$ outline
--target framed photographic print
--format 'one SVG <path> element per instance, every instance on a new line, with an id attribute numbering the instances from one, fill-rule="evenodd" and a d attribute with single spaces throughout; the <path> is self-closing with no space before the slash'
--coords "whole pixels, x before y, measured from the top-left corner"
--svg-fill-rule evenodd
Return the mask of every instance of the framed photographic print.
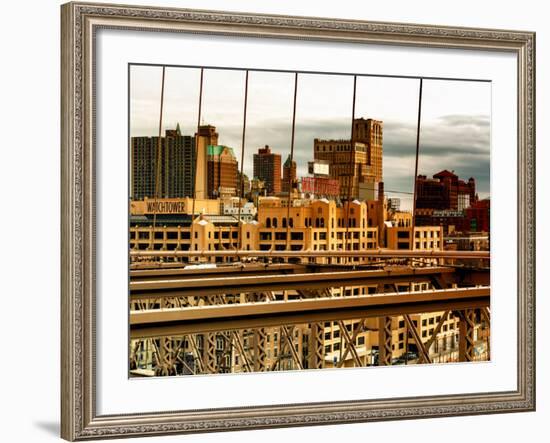
<path id="1" fill-rule="evenodd" d="M 534 33 L 528 32 L 97 4 L 75 2 L 62 5 L 62 437 L 68 440 L 342 423 L 535 410 L 535 221 Z"/>

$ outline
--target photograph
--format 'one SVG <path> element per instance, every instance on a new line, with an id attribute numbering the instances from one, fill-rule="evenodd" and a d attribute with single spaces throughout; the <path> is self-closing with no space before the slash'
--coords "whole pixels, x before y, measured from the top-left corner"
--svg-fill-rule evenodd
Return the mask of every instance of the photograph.
<path id="1" fill-rule="evenodd" d="M 346 72 L 283 71 L 243 67 L 128 64 L 128 209 L 129 311 L 128 376 L 132 378 L 226 374 L 260 372 L 491 362 L 491 203 L 491 132 L 492 82 L 486 79 L 400 76 Z"/>
<path id="2" fill-rule="evenodd" d="M 61 437 L 70 440 L 297 428 L 394 421 L 401 434 L 415 420 L 535 410 L 535 31 L 499 25 L 492 13 L 460 24 L 434 18 L 432 23 L 395 16 L 392 22 L 354 7 L 341 14 L 335 6 L 315 18 L 315 9 L 268 11 L 259 6 L 243 12 L 145 4 L 117 5 L 73 2 L 61 6 L 61 195 L 60 202 L 61 274 L 60 347 Z"/>

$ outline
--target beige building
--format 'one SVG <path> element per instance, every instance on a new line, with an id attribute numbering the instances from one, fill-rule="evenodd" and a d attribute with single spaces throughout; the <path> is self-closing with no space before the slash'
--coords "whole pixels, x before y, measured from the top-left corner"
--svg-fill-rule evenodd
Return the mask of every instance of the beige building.
<path id="1" fill-rule="evenodd" d="M 371 119 L 354 119 L 353 139 L 332 139 L 328 140 L 314 139 L 314 159 L 329 163 L 329 176 L 340 181 L 340 195 L 344 198 L 367 200 L 374 200 L 376 196 L 378 183 L 382 182 L 382 143 L 383 122 Z"/>
<path id="2" fill-rule="evenodd" d="M 318 200 L 292 200 L 293 204 L 289 211 L 283 200 L 276 198 L 261 199 L 258 211 L 258 240 L 259 250 L 265 251 L 274 250 L 313 251 L 358 251 L 378 248 L 378 228 L 367 226 L 367 204 L 356 201 L 338 207 L 336 202 L 324 199 Z M 309 260 L 322 263 L 364 262 L 368 259 L 356 257 L 348 258 L 340 257 L 332 258 L 327 256 Z"/>
<path id="3" fill-rule="evenodd" d="M 239 249 L 264 251 L 279 250 L 308 251 L 374 250 L 380 247 L 395 249 L 436 250 L 443 248 L 442 227 L 412 227 L 411 213 L 388 211 L 385 202 L 378 200 L 363 202 L 355 201 L 342 205 L 325 199 L 313 200 L 293 197 L 290 212 L 288 206 L 289 198 L 263 197 L 258 198 L 257 220 L 239 222 L 234 214 L 225 214 L 220 209 L 220 200 L 196 200 L 195 213 L 191 215 L 192 199 L 145 200 L 131 203 L 130 248 L 136 249 L 214 251 Z M 295 355 L 304 356 L 308 354 L 312 325 L 305 324 L 287 328 L 265 328 L 265 360 L 268 367 L 276 365 L 282 369 L 298 369 L 289 349 L 286 334 L 290 334 Z M 323 322 L 324 367 L 355 366 L 355 357 L 349 352 L 345 352 L 346 344 L 345 335 L 352 337 L 361 320 L 344 320 Z M 431 341 L 429 352 L 433 362 L 457 361 L 458 352 L 458 319 L 450 315 L 443 324 L 435 340 Z M 378 349 L 378 318 L 364 320 L 361 332 L 354 338 L 358 357 L 364 365 L 376 364 Z M 398 363 L 404 363 L 407 349 L 414 349 L 415 341 L 402 316 L 392 318 L 392 359 Z M 413 326 L 424 343 L 428 343 L 444 312 L 410 314 Z M 223 347 L 223 336 L 220 340 L 220 366 L 225 371 L 242 371 L 246 362 L 238 349 L 228 354 Z M 376 286 L 353 286 L 330 289 L 333 297 L 352 297 L 376 292 Z M 258 338 L 253 331 L 240 331 L 243 349 L 250 354 L 256 351 Z M 318 263 L 369 263 L 366 258 L 319 257 L 306 259 Z M 427 281 L 418 283 L 400 283 L 395 286 L 397 291 L 419 291 L 433 289 L 432 283 Z M 271 296 L 277 299 L 290 299 L 299 297 L 297 291 L 278 291 Z M 191 353 L 205 338 L 197 338 L 197 343 L 187 343 L 185 351 Z M 190 260 L 204 262 L 224 262 L 224 258 L 213 257 Z M 156 213 L 158 218 L 155 228 L 151 225 L 151 216 Z M 478 325 L 475 332 L 479 337 L 486 332 Z M 408 359 L 413 364 L 416 359 L 413 353 Z M 238 297 L 231 303 L 247 301 Z M 143 349 L 143 355 L 147 356 L 150 350 Z"/>
<path id="4" fill-rule="evenodd" d="M 386 245 L 388 249 L 414 250 L 433 251 L 443 249 L 443 234 L 442 227 L 438 226 L 407 227 L 401 226 L 386 227 Z"/>

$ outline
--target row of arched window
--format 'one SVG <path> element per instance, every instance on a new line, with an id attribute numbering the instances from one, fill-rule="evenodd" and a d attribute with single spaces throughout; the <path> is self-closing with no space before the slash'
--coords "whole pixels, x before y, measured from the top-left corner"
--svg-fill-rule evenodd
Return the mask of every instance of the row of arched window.
<path id="1" fill-rule="evenodd" d="M 271 218 L 267 217 L 265 223 L 267 228 L 272 228 L 270 227 L 277 228 L 278 226 L 278 218 L 276 217 Z M 282 223 L 282 227 L 285 228 L 287 227 L 287 219 L 288 218 L 284 217 L 281 219 Z M 293 219 L 291 216 L 288 220 L 288 227 L 293 227 Z"/>
<path id="2" fill-rule="evenodd" d="M 325 217 L 317 217 L 314 219 L 310 217 L 306 217 L 304 220 L 306 227 L 325 228 Z M 272 218 L 268 217 L 265 222 L 266 228 L 278 228 L 279 221 L 277 217 Z M 357 228 L 357 219 L 353 218 L 349 218 L 349 227 L 353 228 Z M 341 228 L 346 227 L 345 220 L 344 218 L 337 218 L 338 227 Z M 287 218 L 283 217 L 281 220 L 281 227 L 286 228 L 287 226 Z M 292 217 L 288 219 L 288 227 L 293 227 L 293 219 Z M 332 219 L 331 227 L 334 228 L 334 219 Z M 363 228 L 365 228 L 365 220 L 363 220 Z"/>

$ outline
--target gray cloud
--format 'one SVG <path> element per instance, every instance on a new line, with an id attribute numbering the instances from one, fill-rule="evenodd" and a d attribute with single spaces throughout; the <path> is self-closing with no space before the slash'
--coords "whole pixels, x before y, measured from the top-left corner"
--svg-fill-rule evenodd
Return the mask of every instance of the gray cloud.
<path id="1" fill-rule="evenodd" d="M 479 192 L 484 196 L 489 194 L 490 168 L 490 119 L 485 116 L 448 115 L 431 122 L 424 123 L 421 128 L 419 172 L 430 176 L 444 169 L 454 170 L 461 178 L 466 179 L 472 176 L 476 179 Z M 416 144 L 416 126 L 398 121 L 384 122 L 384 181 L 388 190 L 412 192 L 414 184 L 414 159 Z M 298 174 L 306 174 L 307 162 L 313 158 L 313 138 L 349 138 L 350 129 L 349 122 L 344 119 L 301 122 L 296 125 L 294 157 L 298 165 Z M 247 153 L 255 152 L 258 147 L 268 144 L 285 158 L 290 150 L 290 125 L 282 125 L 278 122 L 263 121 L 260 126 L 265 129 L 247 128 Z M 252 155 L 246 155 L 245 168 L 251 172 Z M 241 128 L 235 128 L 235 133 L 241 134 Z M 402 199 L 408 199 L 407 194 L 402 194 Z"/>

